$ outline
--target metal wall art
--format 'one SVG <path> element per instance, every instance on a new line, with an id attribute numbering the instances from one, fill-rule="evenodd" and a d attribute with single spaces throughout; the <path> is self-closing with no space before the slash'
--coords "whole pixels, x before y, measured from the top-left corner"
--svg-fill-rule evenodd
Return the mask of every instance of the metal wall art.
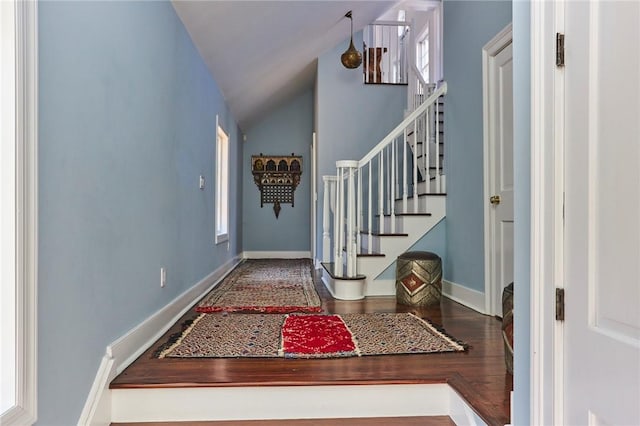
<path id="1" fill-rule="evenodd" d="M 273 209 L 276 217 L 278 219 L 282 203 L 290 203 L 294 208 L 294 192 L 300 181 L 300 177 L 302 173 L 302 156 L 297 156 L 292 153 L 290 156 L 266 156 L 261 153 L 258 155 L 252 155 L 251 160 L 251 167 L 255 183 L 259 188 L 261 195 L 261 208 L 265 203 L 273 205 Z"/>

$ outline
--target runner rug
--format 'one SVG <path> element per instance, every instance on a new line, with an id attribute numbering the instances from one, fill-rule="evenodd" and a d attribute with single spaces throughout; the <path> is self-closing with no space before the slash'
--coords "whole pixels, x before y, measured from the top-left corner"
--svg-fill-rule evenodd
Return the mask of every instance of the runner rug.
<path id="1" fill-rule="evenodd" d="M 329 315 L 307 314 L 236 314 L 218 313 L 214 314 L 203 314 L 183 325 L 183 331 L 174 335 L 154 353 L 157 358 L 187 358 L 274 357 L 297 358 L 329 358 L 372 355 L 417 354 L 465 351 L 467 346 L 421 318 L 409 313 L 380 313 Z"/>
<path id="2" fill-rule="evenodd" d="M 310 259 L 247 259 L 236 268 L 197 305 L 196 311 L 205 313 L 218 312 L 253 312 L 276 313 L 305 312 L 321 312 L 320 298 L 314 287 L 313 275 L 313 266 Z"/>

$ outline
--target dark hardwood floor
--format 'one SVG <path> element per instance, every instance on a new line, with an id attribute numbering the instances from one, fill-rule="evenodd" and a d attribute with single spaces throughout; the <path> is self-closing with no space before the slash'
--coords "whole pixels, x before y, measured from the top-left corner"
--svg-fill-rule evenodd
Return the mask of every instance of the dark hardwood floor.
<path id="1" fill-rule="evenodd" d="M 484 316 L 444 297 L 439 307 L 416 308 L 396 304 L 395 297 L 370 297 L 360 301 L 334 301 L 318 278 L 316 287 L 323 301 L 323 310 L 328 313 L 371 312 L 412 312 L 445 328 L 448 333 L 470 345 L 468 351 L 461 353 L 373 356 L 333 359 L 242 359 L 156 359 L 151 356 L 154 350 L 172 334 L 178 331 L 182 322 L 197 315 L 193 310 L 188 313 L 111 383 L 111 389 L 124 388 L 206 387 L 213 386 L 273 386 L 383 384 L 447 383 L 466 399 L 480 417 L 489 425 L 504 425 L 510 422 L 510 393 L 513 385 L 512 376 L 506 372 L 500 321 L 494 317 Z M 268 423 L 246 423 L 247 425 Z"/>

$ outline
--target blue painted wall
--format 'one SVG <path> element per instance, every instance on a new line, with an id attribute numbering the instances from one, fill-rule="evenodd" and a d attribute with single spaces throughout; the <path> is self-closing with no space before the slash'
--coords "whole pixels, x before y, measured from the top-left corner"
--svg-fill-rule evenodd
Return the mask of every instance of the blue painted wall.
<path id="1" fill-rule="evenodd" d="M 530 209 L 530 185 L 531 181 L 530 156 L 531 141 L 530 136 L 531 125 L 530 90 L 531 84 L 530 1 L 519 1 L 513 3 L 513 42 L 514 76 L 514 150 L 515 188 L 514 211 L 515 220 L 514 299 L 514 403 L 512 409 L 514 424 L 519 425 L 528 424 L 530 419 L 530 305 Z"/>
<path id="2" fill-rule="evenodd" d="M 316 104 L 317 122 L 317 148 L 318 172 L 317 179 L 318 197 L 317 254 L 322 257 L 322 224 L 323 186 L 322 175 L 336 175 L 336 160 L 359 160 L 397 125 L 403 120 L 403 112 L 406 107 L 406 86 L 378 85 L 364 85 L 362 66 L 354 70 L 344 68 L 340 61 L 340 55 L 347 49 L 349 40 L 345 40 L 334 48 L 321 55 L 318 59 L 316 86 L 317 92 Z M 362 32 L 354 34 L 354 44 L 362 47 Z"/>
<path id="3" fill-rule="evenodd" d="M 232 171 L 241 167 L 237 127 L 214 81 L 169 2 L 46 2 L 39 4 L 39 306 L 38 425 L 71 425 L 77 422 L 106 346 L 217 268 L 241 250 L 237 237 L 239 222 L 232 213 L 241 210 L 240 188 L 236 177 L 231 184 L 231 244 L 214 245 L 214 212 L 215 114 L 230 134 Z M 168 267 L 168 286 L 159 288 L 160 266 Z M 208 179 L 204 192 L 197 187 L 200 173 Z"/>
<path id="4" fill-rule="evenodd" d="M 312 141 L 314 114 L 314 91 L 310 88 L 273 112 L 246 131 L 247 139 L 243 147 L 243 163 L 246 167 L 243 179 L 243 250 L 248 251 L 309 251 L 311 227 L 310 212 L 310 189 L 311 173 L 310 146 Z M 275 217 L 272 204 L 266 204 L 260 209 L 260 193 L 253 180 L 250 167 L 252 155 L 262 153 L 270 155 L 288 155 L 292 153 L 303 156 L 303 171 L 300 184 L 295 191 L 295 207 L 282 203 L 279 218 Z"/>
<path id="5" fill-rule="evenodd" d="M 446 219 L 444 219 L 439 222 L 425 235 L 406 251 L 429 251 L 437 254 L 441 257 L 443 266 L 446 262 Z M 396 260 L 390 266 L 377 277 L 379 279 L 396 279 Z"/>
<path id="6" fill-rule="evenodd" d="M 445 0 L 443 16 L 444 44 L 443 48 L 444 77 L 449 87 L 445 103 L 445 130 L 447 149 L 445 168 L 447 179 L 447 252 L 444 275 L 448 280 L 475 290 L 484 292 L 484 268 L 483 169 L 483 118 L 482 95 L 482 47 L 510 22 L 512 10 L 510 1 L 461 1 Z"/>

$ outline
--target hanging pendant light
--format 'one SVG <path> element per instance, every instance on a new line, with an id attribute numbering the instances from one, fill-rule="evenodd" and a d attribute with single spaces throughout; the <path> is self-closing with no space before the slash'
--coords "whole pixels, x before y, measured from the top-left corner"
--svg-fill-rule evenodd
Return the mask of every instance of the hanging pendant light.
<path id="1" fill-rule="evenodd" d="M 362 56 L 360 52 L 356 49 L 353 43 L 353 26 L 352 11 L 349 11 L 344 15 L 351 20 L 351 36 L 350 45 L 348 49 L 341 55 L 341 61 L 344 66 L 349 69 L 354 69 L 359 67 L 362 62 Z"/>

